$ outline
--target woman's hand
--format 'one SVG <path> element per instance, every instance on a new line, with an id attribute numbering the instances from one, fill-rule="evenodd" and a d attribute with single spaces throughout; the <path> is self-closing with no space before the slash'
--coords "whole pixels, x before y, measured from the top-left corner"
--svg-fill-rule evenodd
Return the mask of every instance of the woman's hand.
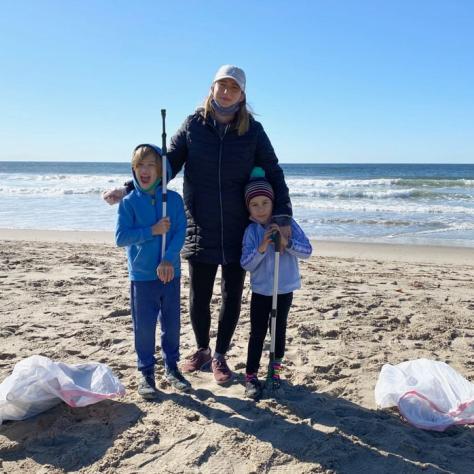
<path id="1" fill-rule="evenodd" d="M 110 205 L 112 205 L 116 204 L 121 201 L 126 194 L 126 190 L 125 186 L 120 188 L 116 188 L 106 191 L 105 190 L 102 194 L 102 198 Z"/>
<path id="2" fill-rule="evenodd" d="M 172 264 L 170 262 L 166 261 L 162 261 L 158 267 L 157 270 L 157 274 L 159 279 L 165 284 L 173 280 L 174 276 L 174 268 Z"/>

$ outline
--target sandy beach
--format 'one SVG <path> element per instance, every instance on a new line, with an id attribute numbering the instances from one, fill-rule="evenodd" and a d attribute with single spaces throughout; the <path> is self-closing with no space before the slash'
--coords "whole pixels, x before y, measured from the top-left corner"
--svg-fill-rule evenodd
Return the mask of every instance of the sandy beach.
<path id="1" fill-rule="evenodd" d="M 244 399 L 243 379 L 249 323 L 249 286 L 244 291 L 242 313 L 227 359 L 238 377 L 228 388 L 216 385 L 209 371 L 189 376 L 194 391 L 187 395 L 175 393 L 162 382 L 163 368 L 158 364 L 157 377 L 160 393 L 156 402 L 144 402 L 136 393 L 136 373 L 128 295 L 129 286 L 124 251 L 114 247 L 111 233 L 4 230 L 0 230 L 0 381 L 10 374 L 16 362 L 36 353 L 66 363 L 103 362 L 110 366 L 127 388 L 126 397 L 80 409 L 62 404 L 31 419 L 0 425 L 0 473 L 139 473 L 262 473 L 472 473 L 474 464 L 474 431 L 469 427 L 456 427 L 440 433 L 419 430 L 407 424 L 395 410 L 379 411 L 375 406 L 373 391 L 382 365 L 423 357 L 446 362 L 468 379 L 474 382 L 474 323 L 474 248 L 396 246 L 352 243 L 315 242 L 313 258 L 301 263 L 304 287 L 296 293 L 288 324 L 286 359 L 283 372 L 285 383 L 278 397 L 268 396 L 257 403 Z M 194 350 L 194 339 L 188 315 L 188 286 L 187 265 L 183 261 L 181 358 Z M 220 298 L 217 289 L 212 303 L 214 337 Z M 264 369 L 267 361 L 267 349 L 261 362 Z"/>

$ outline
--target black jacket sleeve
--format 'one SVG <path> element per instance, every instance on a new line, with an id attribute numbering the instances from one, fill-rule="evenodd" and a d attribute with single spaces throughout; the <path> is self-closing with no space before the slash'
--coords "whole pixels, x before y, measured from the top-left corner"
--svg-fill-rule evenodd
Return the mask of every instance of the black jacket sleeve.
<path id="1" fill-rule="evenodd" d="M 172 169 L 172 179 L 176 176 L 182 168 L 187 158 L 188 153 L 187 142 L 187 134 L 188 124 L 192 117 L 193 116 L 189 116 L 175 134 L 172 136 L 167 154 L 167 159 L 168 159 Z"/>
<path id="2" fill-rule="evenodd" d="M 286 184 L 283 171 L 280 166 L 272 145 L 262 126 L 260 126 L 257 142 L 255 165 L 264 169 L 266 178 L 273 187 L 275 196 L 273 214 L 277 218 L 284 218 L 279 222 L 283 225 L 289 224 L 292 213 L 292 207 L 288 188 Z"/>
<path id="3" fill-rule="evenodd" d="M 124 185 L 126 189 L 126 194 L 129 194 L 132 190 L 136 189 L 135 188 L 133 180 L 129 180 L 125 182 Z"/>

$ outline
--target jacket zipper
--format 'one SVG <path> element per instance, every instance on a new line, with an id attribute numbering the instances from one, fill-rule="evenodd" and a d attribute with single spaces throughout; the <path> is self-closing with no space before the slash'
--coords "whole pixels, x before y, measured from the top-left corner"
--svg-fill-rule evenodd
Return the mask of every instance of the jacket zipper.
<path id="1" fill-rule="evenodd" d="M 219 199 L 220 203 L 221 225 L 221 242 L 222 254 L 223 264 L 226 264 L 224 249 L 224 239 L 223 218 L 224 220 L 223 213 L 222 193 L 221 180 L 221 176 L 222 156 L 223 140 L 227 132 L 229 125 L 226 125 L 224 132 L 222 136 L 218 133 L 220 139 L 219 158 L 218 178 L 219 184 Z"/>

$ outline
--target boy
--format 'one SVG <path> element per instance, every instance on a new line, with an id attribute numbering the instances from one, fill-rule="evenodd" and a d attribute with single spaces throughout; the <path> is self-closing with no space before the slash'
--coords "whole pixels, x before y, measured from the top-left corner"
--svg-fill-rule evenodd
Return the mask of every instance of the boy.
<path id="1" fill-rule="evenodd" d="M 297 258 L 309 258 L 312 251 L 311 244 L 302 230 L 294 220 L 291 221 L 291 237 L 288 241 L 280 231 L 278 225 L 271 222 L 273 209 L 274 193 L 271 185 L 264 177 L 262 168 L 254 168 L 250 180 L 245 189 L 245 200 L 252 222 L 244 233 L 241 266 L 250 273 L 250 280 L 252 292 L 250 314 L 251 326 L 246 367 L 246 395 L 256 400 L 261 396 L 262 386 L 257 377 L 263 346 L 269 324 L 269 319 L 272 303 L 275 250 L 272 244 L 272 234 L 279 231 L 281 240 L 280 255 L 275 343 L 275 360 L 272 367 L 273 388 L 280 388 L 281 361 L 284 355 L 287 319 L 293 296 L 293 291 L 301 287 L 301 282 Z"/>
<path id="2" fill-rule="evenodd" d="M 186 222 L 182 198 L 177 192 L 167 191 L 167 216 L 162 218 L 161 161 L 161 150 L 157 146 L 145 144 L 135 148 L 132 159 L 132 170 L 135 189 L 122 200 L 119 207 L 115 238 L 117 246 L 127 247 L 128 268 L 131 285 L 131 310 L 133 322 L 135 347 L 139 373 L 138 393 L 145 399 L 153 399 L 157 394 L 154 375 L 155 357 L 155 335 L 158 316 L 160 315 L 161 331 L 161 346 L 165 369 L 165 377 L 169 384 L 179 391 L 189 391 L 191 386 L 178 370 L 180 326 L 180 251 L 184 243 Z M 166 233 L 166 253 L 161 255 L 162 237 Z"/>

